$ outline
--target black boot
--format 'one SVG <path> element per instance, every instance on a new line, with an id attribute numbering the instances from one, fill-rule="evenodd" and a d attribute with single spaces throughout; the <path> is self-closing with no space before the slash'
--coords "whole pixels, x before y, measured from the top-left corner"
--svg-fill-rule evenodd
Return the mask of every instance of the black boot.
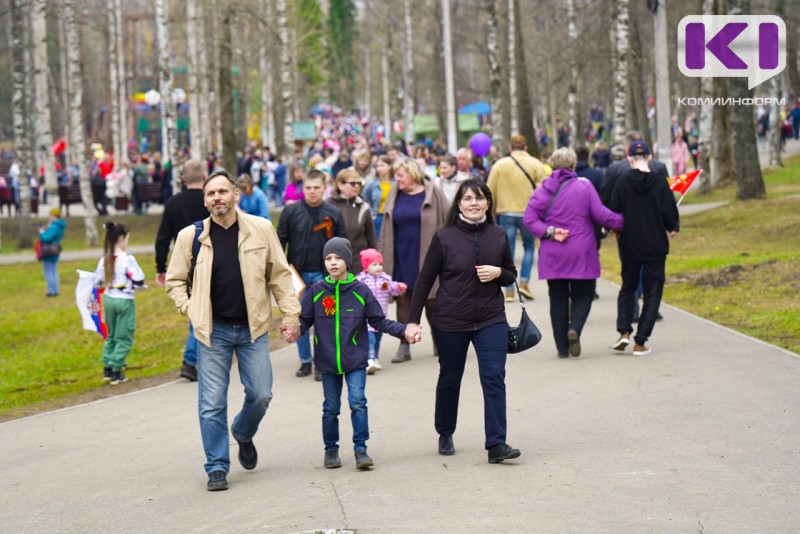
<path id="1" fill-rule="evenodd" d="M 305 377 L 310 375 L 312 370 L 312 368 L 311 370 L 312 364 L 310 363 L 301 363 L 301 365 L 296 374 L 297 377 Z"/>
<path id="2" fill-rule="evenodd" d="M 447 456 L 455 454 L 455 451 L 452 436 L 446 436 L 440 435 L 438 448 L 439 450 L 439 454 Z"/>

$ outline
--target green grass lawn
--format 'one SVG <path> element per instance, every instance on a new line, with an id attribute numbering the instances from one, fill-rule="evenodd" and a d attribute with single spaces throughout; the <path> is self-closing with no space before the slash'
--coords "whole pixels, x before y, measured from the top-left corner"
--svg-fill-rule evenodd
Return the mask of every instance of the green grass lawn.
<path id="1" fill-rule="evenodd" d="M 666 264 L 667 281 L 664 292 L 664 301 L 713 321 L 793 351 L 800 353 L 800 198 L 787 194 L 800 192 L 800 156 L 787 160 L 788 166 L 783 169 L 771 169 L 764 174 L 768 192 L 767 199 L 742 202 L 734 201 L 725 206 L 682 218 L 681 231 L 671 243 L 671 251 Z M 613 238 L 605 240 L 601 252 L 604 278 L 619 282 L 619 262 Z M 736 192 L 732 188 L 726 200 L 731 200 Z"/>

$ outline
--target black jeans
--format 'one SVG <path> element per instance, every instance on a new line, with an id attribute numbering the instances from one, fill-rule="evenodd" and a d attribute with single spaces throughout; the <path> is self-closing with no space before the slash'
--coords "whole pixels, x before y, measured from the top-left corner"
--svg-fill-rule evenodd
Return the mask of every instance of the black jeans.
<path id="1" fill-rule="evenodd" d="M 484 401 L 485 447 L 487 449 L 506 442 L 506 408 L 505 367 L 507 356 L 507 323 L 501 322 L 476 331 L 456 332 L 434 331 L 439 345 L 439 360 L 440 368 L 436 391 L 435 424 L 436 431 L 442 436 L 452 436 L 456 428 L 461 383 L 469 346 L 472 342 L 476 352 Z"/>
<path id="2" fill-rule="evenodd" d="M 637 344 L 644 345 L 652 333 L 661 301 L 665 279 L 665 261 L 647 262 L 639 260 L 623 260 L 621 273 L 622 277 L 622 286 L 619 293 L 618 300 L 617 330 L 620 334 L 633 332 L 632 323 L 635 301 L 635 292 L 641 275 L 643 290 L 643 303 L 634 340 Z"/>
<path id="3" fill-rule="evenodd" d="M 588 280 L 553 279 L 548 281 L 548 288 L 550 304 L 550 316 L 556 347 L 559 353 L 566 353 L 569 345 L 567 335 L 568 330 L 573 327 L 580 335 L 590 312 L 597 280 L 592 279 Z"/>

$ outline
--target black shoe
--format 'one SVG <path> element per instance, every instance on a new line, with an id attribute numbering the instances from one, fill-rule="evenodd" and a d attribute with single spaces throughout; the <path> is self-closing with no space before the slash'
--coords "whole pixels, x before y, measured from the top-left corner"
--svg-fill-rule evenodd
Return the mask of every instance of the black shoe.
<path id="1" fill-rule="evenodd" d="M 569 357 L 569 353 L 565 351 L 559 351 L 558 353 L 558 357 L 563 359 Z"/>
<path id="2" fill-rule="evenodd" d="M 439 442 L 438 449 L 440 455 L 450 456 L 455 454 L 455 451 L 452 436 L 439 436 Z"/>
<path id="3" fill-rule="evenodd" d="M 367 469 L 374 466 L 374 462 L 365 451 L 356 451 L 355 454 L 356 465 L 357 469 Z"/>
<path id="4" fill-rule="evenodd" d="M 570 355 L 574 357 L 578 357 L 581 353 L 581 349 L 580 338 L 578 332 L 574 329 L 569 329 L 567 335 L 569 342 L 569 346 L 568 350 Z"/>
<path id="5" fill-rule="evenodd" d="M 312 368 L 311 370 L 312 364 L 310 363 L 301 363 L 301 365 L 296 374 L 297 377 L 305 377 L 310 375 L 312 370 Z"/>
<path id="6" fill-rule="evenodd" d="M 511 447 L 505 443 L 492 446 L 488 451 L 488 462 L 493 464 L 502 462 L 504 460 L 517 458 L 521 455 L 520 451 Z"/>
<path id="7" fill-rule="evenodd" d="M 324 462 L 324 466 L 329 469 L 338 468 L 342 466 L 338 451 L 330 451 L 325 453 Z"/>
<path id="8" fill-rule="evenodd" d="M 110 385 L 118 385 L 128 381 L 128 378 L 124 375 L 122 371 L 112 371 Z"/>
<path id="9" fill-rule="evenodd" d="M 188 380 L 195 383 L 198 379 L 197 372 L 197 367 L 184 363 L 181 368 L 180 373 L 180 377 Z"/>
<path id="10" fill-rule="evenodd" d="M 320 382 L 322 381 L 322 377 L 321 372 L 315 365 L 314 370 L 314 377 L 315 381 Z"/>
<path id="11" fill-rule="evenodd" d="M 656 321 L 660 321 L 664 319 L 662 315 L 661 314 L 657 312 Z"/>
<path id="12" fill-rule="evenodd" d="M 598 300 L 600 298 L 598 293 L 595 291 L 593 295 L 593 300 Z"/>
<path id="13" fill-rule="evenodd" d="M 112 379 L 112 367 L 110 366 L 104 366 L 104 370 L 103 381 L 106 382 L 110 382 Z"/>
<path id="14" fill-rule="evenodd" d="M 221 470 L 218 470 L 210 472 L 208 476 L 207 491 L 215 491 L 226 490 L 228 489 L 228 485 L 226 477 L 226 472 Z"/>
<path id="15" fill-rule="evenodd" d="M 238 459 L 243 468 L 250 471 L 256 467 L 258 460 L 258 455 L 252 439 L 248 441 L 241 441 L 234 437 L 239 446 Z"/>

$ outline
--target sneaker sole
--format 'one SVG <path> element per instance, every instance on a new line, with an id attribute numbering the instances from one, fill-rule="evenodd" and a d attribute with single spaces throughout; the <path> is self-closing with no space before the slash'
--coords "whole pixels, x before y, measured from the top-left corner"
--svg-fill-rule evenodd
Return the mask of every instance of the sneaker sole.
<path id="1" fill-rule="evenodd" d="M 518 458 L 521 454 L 521 452 L 519 451 L 515 451 L 503 457 L 497 458 L 490 458 L 488 459 L 488 463 L 493 464 L 501 463 L 505 460 Z"/>
<path id="2" fill-rule="evenodd" d="M 579 337 L 578 333 L 574 330 L 568 330 L 569 350 L 569 354 L 574 357 L 579 357 L 581 353 L 581 346 Z"/>
<path id="3" fill-rule="evenodd" d="M 630 343 L 630 339 L 622 339 L 615 342 L 612 346 L 613 350 L 623 351 L 627 348 Z"/>
<path id="4" fill-rule="evenodd" d="M 367 370 L 367 374 L 370 375 L 374 375 L 377 370 L 377 368 L 373 367 L 368 367 Z"/>
<path id="5" fill-rule="evenodd" d="M 324 466 L 326 469 L 330 469 L 341 468 L 342 466 L 341 462 L 333 464 L 331 464 L 326 463 Z"/>
<path id="6" fill-rule="evenodd" d="M 374 466 L 374 462 L 370 459 L 370 460 L 360 462 L 356 464 L 357 469 L 362 470 L 370 468 Z"/>
<path id="7" fill-rule="evenodd" d="M 651 353 L 651 349 L 647 348 L 649 349 L 647 349 L 643 351 L 633 351 L 633 355 L 636 356 L 640 356 L 647 355 Z"/>
<path id="8" fill-rule="evenodd" d="M 207 490 L 210 491 L 219 491 L 228 490 L 228 485 L 226 481 L 224 484 L 216 484 L 212 486 L 207 486 Z"/>

